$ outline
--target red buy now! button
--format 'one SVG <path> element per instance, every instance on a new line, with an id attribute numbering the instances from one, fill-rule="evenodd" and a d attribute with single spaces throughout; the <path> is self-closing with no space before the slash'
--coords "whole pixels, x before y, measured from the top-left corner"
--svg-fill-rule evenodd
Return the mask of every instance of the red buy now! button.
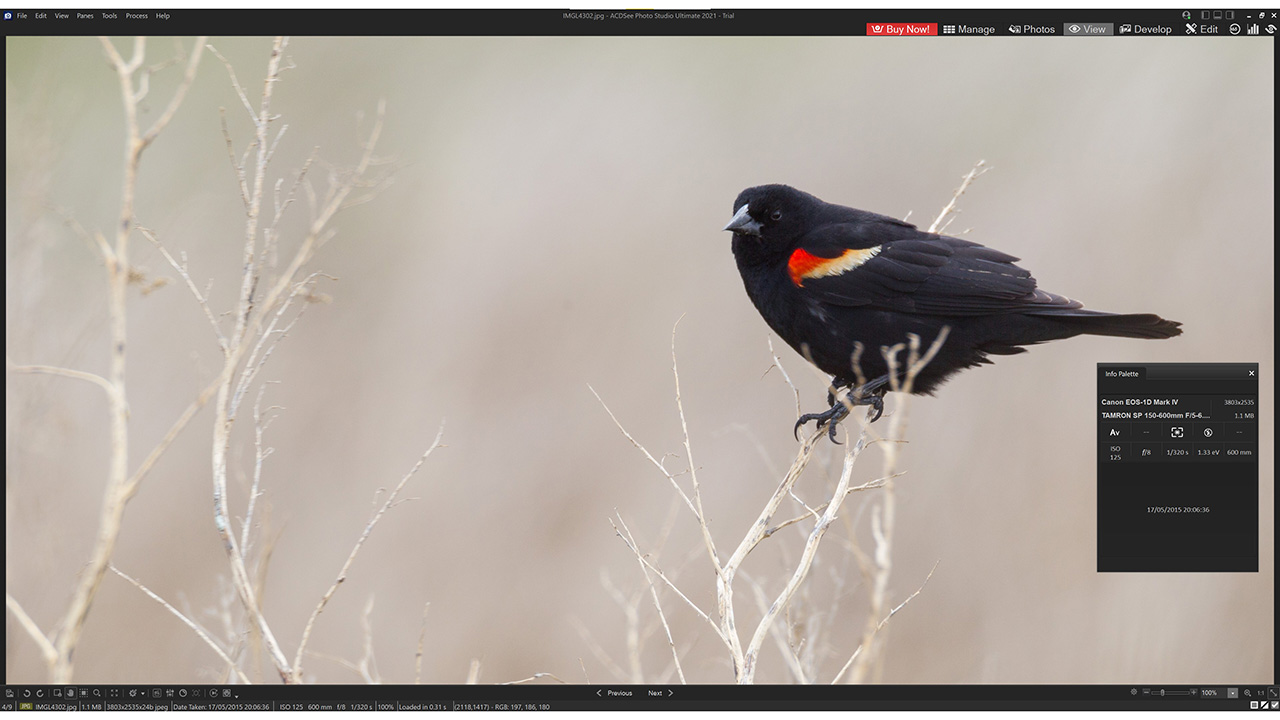
<path id="1" fill-rule="evenodd" d="M 869 36 L 932 36 L 938 34 L 938 23 L 867 23 L 865 33 Z"/>

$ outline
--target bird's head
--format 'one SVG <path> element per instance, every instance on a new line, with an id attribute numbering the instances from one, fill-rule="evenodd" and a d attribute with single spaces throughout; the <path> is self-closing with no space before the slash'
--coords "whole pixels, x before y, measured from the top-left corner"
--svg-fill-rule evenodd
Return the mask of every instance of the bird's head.
<path id="1" fill-rule="evenodd" d="M 818 198 L 786 185 L 774 184 L 748 188 L 740 193 L 734 203 L 734 216 L 723 229 L 741 236 L 754 236 L 763 240 L 786 242 L 793 241 L 801 234 L 802 222 L 807 210 L 822 203 Z"/>

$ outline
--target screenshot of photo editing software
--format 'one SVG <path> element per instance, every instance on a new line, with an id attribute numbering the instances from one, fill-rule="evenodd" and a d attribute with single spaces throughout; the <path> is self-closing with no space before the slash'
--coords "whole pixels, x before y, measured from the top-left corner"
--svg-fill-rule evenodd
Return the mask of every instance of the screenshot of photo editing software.
<path id="1" fill-rule="evenodd" d="M 1169 710 L 1277 712 L 1275 557 L 1275 39 L 1280 9 L 1181 7 L 1124 10 L 580 9 L 4 9 L 6 98 L 5 710 L 332 711 L 464 710 L 617 711 Z"/>

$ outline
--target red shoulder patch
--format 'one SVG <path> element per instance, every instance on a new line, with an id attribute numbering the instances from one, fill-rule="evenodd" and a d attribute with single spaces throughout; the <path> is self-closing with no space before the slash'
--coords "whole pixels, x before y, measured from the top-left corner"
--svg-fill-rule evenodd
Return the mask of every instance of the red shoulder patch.
<path id="1" fill-rule="evenodd" d="M 805 279 L 837 275 L 856 268 L 880 253 L 881 245 L 864 249 L 847 249 L 835 258 L 827 258 L 814 255 L 802 248 L 794 250 L 788 261 L 788 271 L 793 283 L 798 287 L 802 286 Z"/>

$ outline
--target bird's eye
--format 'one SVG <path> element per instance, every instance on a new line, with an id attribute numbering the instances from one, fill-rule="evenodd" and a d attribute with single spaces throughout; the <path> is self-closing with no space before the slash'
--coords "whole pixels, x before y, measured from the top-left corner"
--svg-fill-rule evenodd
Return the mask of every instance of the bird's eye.
<path id="1" fill-rule="evenodd" d="M 780 220 L 782 216 L 782 212 L 780 210 L 776 210 L 771 214 L 771 218 L 774 222 Z"/>

